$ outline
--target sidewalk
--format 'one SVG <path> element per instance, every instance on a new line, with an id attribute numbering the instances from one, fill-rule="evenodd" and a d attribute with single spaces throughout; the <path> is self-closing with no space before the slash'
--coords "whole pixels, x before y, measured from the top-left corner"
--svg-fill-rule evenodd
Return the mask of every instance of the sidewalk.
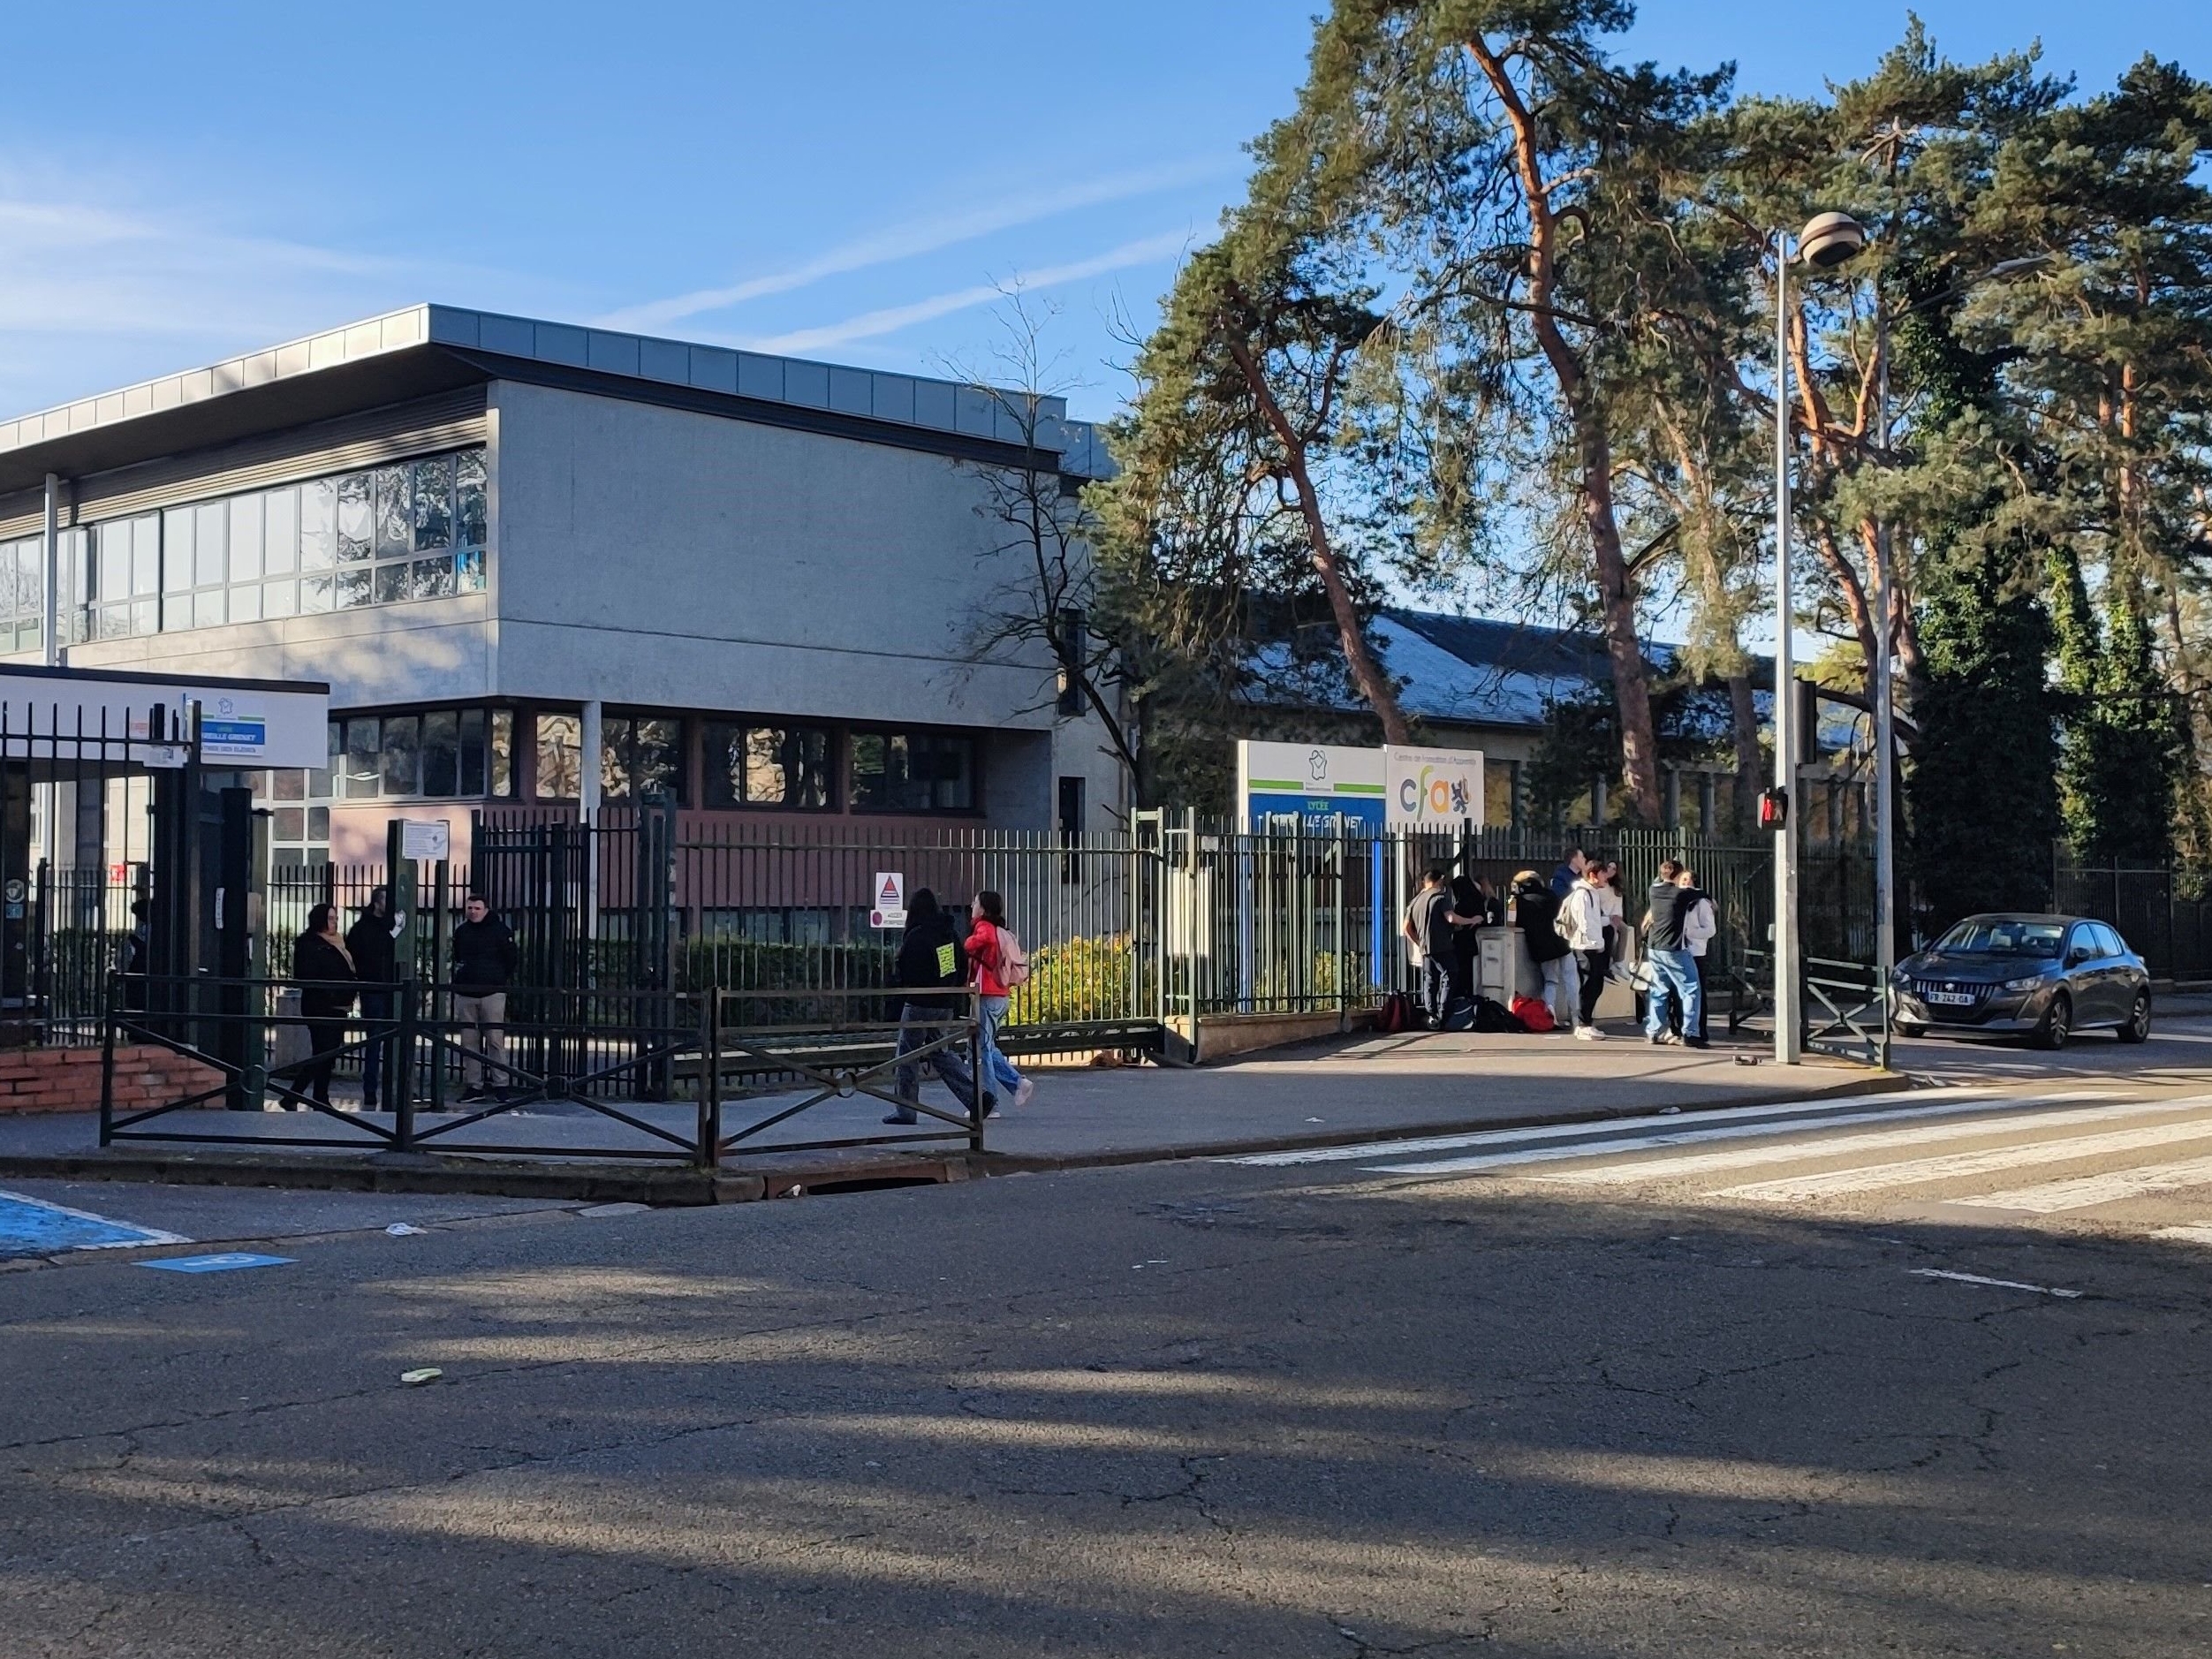
<path id="1" fill-rule="evenodd" d="M 740 1143 L 725 1161 L 724 1178 L 759 1174 L 784 1183 L 861 1177 L 895 1164 L 956 1163 L 974 1173 L 1101 1165 L 1650 1112 L 1671 1107 L 1686 1110 L 1905 1087 L 1905 1079 L 1839 1063 L 1814 1061 L 1795 1069 L 1738 1062 L 1767 1051 L 1751 1042 L 1701 1053 L 1620 1036 L 1595 1044 L 1554 1037 L 1420 1034 L 1332 1040 L 1206 1068 L 1040 1069 L 1033 1101 L 991 1121 L 981 1164 L 969 1159 L 964 1141 L 765 1156 Z M 101 1153 L 95 1114 L 0 1116 L 0 1176 L 80 1175 L 176 1178 L 333 1181 L 337 1164 L 358 1167 L 379 1186 L 409 1186 L 407 1167 L 366 1135 L 352 1148 L 308 1148 L 297 1141 L 346 1133 L 321 1113 L 175 1113 L 146 1126 L 254 1139 L 251 1147 L 133 1141 Z M 591 1197 L 650 1187 L 675 1194 L 669 1175 L 617 1155 L 673 1148 L 581 1105 L 560 1103 L 489 1118 L 431 1141 L 420 1163 L 439 1165 L 434 1190 L 569 1191 Z M 770 1143 L 902 1133 L 880 1124 L 886 1102 L 861 1095 L 827 1101 L 761 1137 Z M 723 1133 L 731 1135 L 805 1097 L 796 1093 L 724 1102 Z M 689 1138 L 695 1116 L 690 1103 L 618 1103 L 625 1112 Z M 447 1155 L 492 1144 L 534 1148 L 529 1158 L 456 1159 Z M 950 1106 L 941 1086 L 930 1083 L 923 1099 Z M 426 1131 L 452 1120 L 425 1114 Z"/>

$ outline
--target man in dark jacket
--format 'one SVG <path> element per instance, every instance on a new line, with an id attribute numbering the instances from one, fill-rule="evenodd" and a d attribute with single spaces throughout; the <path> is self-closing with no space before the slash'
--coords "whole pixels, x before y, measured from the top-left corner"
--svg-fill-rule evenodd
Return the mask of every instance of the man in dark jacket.
<path id="1" fill-rule="evenodd" d="M 1679 861 L 1667 859 L 1659 867 L 1659 879 L 1650 890 L 1646 921 L 1647 955 L 1654 974 L 1646 1027 L 1649 1041 L 1656 1046 L 1680 1042 L 1696 1049 L 1708 1046 L 1701 1034 L 1677 1039 L 1670 1031 L 1670 1011 L 1677 998 L 1680 1000 L 1682 1029 L 1686 1033 L 1701 1034 L 1703 1015 L 1701 987 L 1686 927 L 1703 893 L 1680 884 L 1683 867 Z"/>
<path id="2" fill-rule="evenodd" d="M 910 896 L 904 934 L 895 965 L 896 984 L 906 992 L 901 1003 L 895 1090 L 901 1103 L 918 1101 L 922 1060 L 934 1069 L 963 1109 L 973 1111 L 975 1081 L 958 1042 L 948 1042 L 914 1061 L 906 1057 L 946 1036 L 943 1018 L 959 1005 L 959 996 L 917 994 L 926 987 L 957 993 L 966 985 L 968 970 L 961 935 L 951 914 L 941 908 L 931 889 L 921 888 Z M 902 1104 L 883 1120 L 889 1125 L 916 1125 L 920 1118 L 910 1104 Z M 993 1104 L 986 1095 L 986 1116 Z"/>
<path id="3" fill-rule="evenodd" d="M 1573 1028 L 1580 992 L 1579 963 L 1557 926 L 1561 900 L 1531 871 L 1523 871 L 1516 882 L 1515 921 L 1523 931 L 1528 957 L 1542 975 L 1544 1002 L 1553 1011 L 1554 1021 L 1570 1030 Z M 1572 856 L 1578 873 L 1585 862 L 1579 848 Z"/>
<path id="4" fill-rule="evenodd" d="M 493 914 L 482 895 L 471 892 L 465 902 L 465 920 L 455 928 L 451 941 L 452 1004 L 457 1041 L 464 1050 L 462 1102 L 481 1101 L 492 1094 L 504 1095 L 504 1026 L 507 991 L 519 965 L 519 954 L 512 934 L 504 922 Z"/>
<path id="5" fill-rule="evenodd" d="M 345 936 L 346 947 L 363 988 L 360 1000 L 360 1017 L 367 1023 L 369 1039 L 362 1051 L 362 1099 L 364 1110 L 377 1110 L 381 1102 L 381 1082 L 389 1037 L 376 1034 L 391 1019 L 397 971 L 396 937 L 405 920 L 393 914 L 389 888 L 377 886 Z"/>

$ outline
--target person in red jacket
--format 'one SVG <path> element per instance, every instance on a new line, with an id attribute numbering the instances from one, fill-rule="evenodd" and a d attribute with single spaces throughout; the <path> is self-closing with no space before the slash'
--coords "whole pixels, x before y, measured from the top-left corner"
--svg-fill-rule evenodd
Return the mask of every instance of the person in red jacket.
<path id="1" fill-rule="evenodd" d="M 1004 1020 L 1010 1004 L 1010 990 L 999 974 L 1004 959 L 998 931 L 1007 925 L 1003 895 L 989 890 L 978 890 L 973 901 L 971 931 L 964 947 L 974 969 L 981 1026 L 981 1046 L 987 1101 L 1004 1094 L 1015 1106 L 1027 1103 L 1034 1087 L 1012 1066 L 997 1045 L 996 1032 Z"/>

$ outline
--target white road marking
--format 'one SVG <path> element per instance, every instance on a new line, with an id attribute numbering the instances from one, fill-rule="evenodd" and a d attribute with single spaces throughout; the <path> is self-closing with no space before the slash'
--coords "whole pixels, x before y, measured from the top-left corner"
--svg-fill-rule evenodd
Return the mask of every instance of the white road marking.
<path id="1" fill-rule="evenodd" d="M 1987 1175 L 2034 1164 L 2059 1163 L 2193 1140 L 2212 1140 L 2212 1118 L 1906 1161 L 1899 1161 L 1725 1188 L 1716 1195 L 1765 1202 L 1787 1202 L 1857 1194 L 1894 1186 Z"/>
<path id="2" fill-rule="evenodd" d="M 1985 1100 L 1979 1102 L 1839 1115 L 1822 1119 L 1800 1119 L 1711 1128 L 1686 1126 L 1667 1133 L 1614 1140 L 1410 1163 L 1362 1165 L 1364 1172 L 1420 1175 L 1446 1175 L 1473 1173 L 1534 1163 L 1610 1156 L 1617 1154 L 1736 1139 L 1800 1133 L 1827 1126 L 1843 1126 L 1996 1110 L 2000 1103 Z M 2087 1092 L 2035 1098 L 2061 1101 L 2098 1097 Z"/>
<path id="3" fill-rule="evenodd" d="M 2084 1292 L 2075 1290 L 2052 1287 L 1953 1271 L 1930 1269 L 1910 1269 L 1913 1276 L 1978 1285 L 2019 1290 L 2064 1299 L 2079 1299 Z"/>
<path id="4" fill-rule="evenodd" d="M 1456 1150 L 1510 1142 L 1515 1144 L 1633 1130 L 1645 1125 L 1721 1125 L 1845 1109 L 1908 1097 L 1894 1093 L 1794 1102 L 1704 1111 L 1686 1118 L 1679 1113 L 1658 1113 L 1520 1129 L 1500 1129 L 1414 1139 L 1341 1145 L 1226 1157 L 1216 1161 L 1246 1167 L 1278 1167 Z M 1986 1096 L 1998 1093 L 1994 1087 L 1943 1090 L 1946 1100 L 1956 1102 L 1967 1095 Z M 1870 1120 L 1872 1116 L 1909 1116 L 1908 1110 L 1869 1115 L 1869 1118 L 1809 1117 L 1811 1123 Z M 1957 1110 L 1967 1108 L 1953 1105 L 1943 1110 Z"/>
<path id="5" fill-rule="evenodd" d="M 2156 1231 L 2153 1236 L 2162 1239 L 2212 1246 L 2212 1223 L 2168 1227 Z"/>
<path id="6" fill-rule="evenodd" d="M 2137 1102 L 2042 1114 L 2024 1121 L 2009 1117 L 1844 1136 L 1829 1140 L 1781 1146 L 1766 1145 L 1717 1153 L 1691 1155 L 1560 1172 L 1536 1178 L 1549 1182 L 1577 1185 L 1629 1185 L 1655 1179 L 1671 1179 L 1756 1166 L 2005 1133 L 2079 1125 L 2170 1110 L 2198 1108 L 2212 1096 L 2185 1101 Z M 1989 1102 L 1976 1110 L 1992 1110 Z"/>
<path id="7" fill-rule="evenodd" d="M 2212 1184 L 2212 1158 L 2200 1158 L 2170 1163 L 2149 1165 L 2095 1176 L 2057 1181 L 1958 1201 L 1968 1205 L 2046 1214 L 2122 1201 L 2147 1194 Z"/>

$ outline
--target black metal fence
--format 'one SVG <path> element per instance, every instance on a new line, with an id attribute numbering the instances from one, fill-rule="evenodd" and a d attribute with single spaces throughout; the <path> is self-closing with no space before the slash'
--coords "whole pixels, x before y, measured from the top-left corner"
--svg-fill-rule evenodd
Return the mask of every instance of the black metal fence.
<path id="1" fill-rule="evenodd" d="M 446 987 L 404 983 L 372 988 L 383 998 L 382 1013 L 334 1019 L 302 1011 L 300 997 L 333 988 L 289 978 L 226 979 L 113 974 L 104 988 L 100 1143 L 151 1142 L 672 1161 L 714 1168 L 727 1155 L 958 1142 L 973 1152 L 985 1150 L 982 1026 L 966 992 L 925 1026 L 902 1024 L 903 1004 L 874 992 L 595 991 L 570 1001 L 553 992 L 489 1013 Z M 118 1058 L 150 1046 L 192 1063 L 169 1099 L 117 1107 Z M 783 1125 L 835 1102 L 887 1103 L 915 1125 L 775 1138 Z M 389 1081 L 376 1097 L 351 1101 L 321 1067 L 344 1058 L 358 1063 L 379 1049 Z M 969 1096 L 949 1110 L 923 1097 L 920 1087 L 939 1053 L 956 1054 Z M 313 1120 L 279 1131 L 233 1114 L 276 1110 L 314 1113 Z"/>
<path id="2" fill-rule="evenodd" d="M 2201 875 L 2177 868 L 2133 866 L 2113 860 L 2102 864 L 2068 860 L 2062 852 L 2053 867 L 2053 911 L 2108 921 L 2145 960 L 2154 977 L 2186 981 L 2212 978 L 2212 899 L 2202 896 Z"/>

